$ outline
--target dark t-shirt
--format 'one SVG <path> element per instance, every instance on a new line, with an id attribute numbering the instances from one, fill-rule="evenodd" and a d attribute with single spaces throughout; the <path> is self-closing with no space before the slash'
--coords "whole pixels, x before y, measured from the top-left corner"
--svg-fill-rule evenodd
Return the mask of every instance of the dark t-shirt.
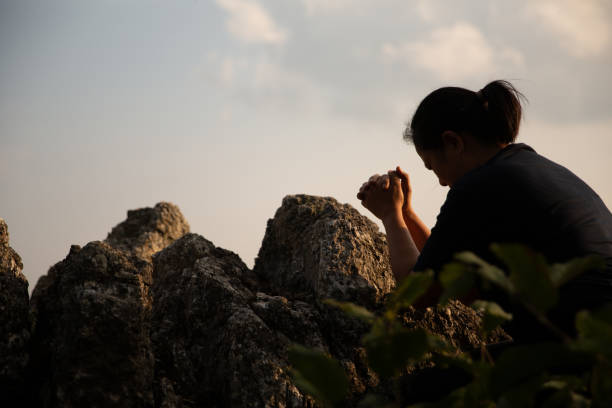
<path id="1" fill-rule="evenodd" d="M 431 268 L 437 271 L 459 251 L 470 250 L 490 261 L 496 261 L 488 249 L 491 243 L 521 243 L 543 254 L 551 264 L 590 254 L 598 254 L 604 258 L 607 266 L 605 270 L 588 272 L 565 286 L 560 304 L 571 312 L 584 307 L 595 307 L 607 301 L 612 301 L 612 215 L 600 198 L 589 186 L 567 169 L 539 155 L 530 147 L 524 144 L 513 144 L 506 147 L 485 164 L 469 172 L 453 184 L 441 209 L 431 235 L 421 253 L 414 269 L 418 271 Z"/>

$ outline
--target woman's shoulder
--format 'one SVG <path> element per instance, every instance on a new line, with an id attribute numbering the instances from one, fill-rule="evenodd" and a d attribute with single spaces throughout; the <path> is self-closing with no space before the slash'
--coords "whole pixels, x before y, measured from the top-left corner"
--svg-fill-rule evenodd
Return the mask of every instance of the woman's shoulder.
<path id="1" fill-rule="evenodd" d="M 457 184 L 458 189 L 465 190 L 500 187 L 505 188 L 509 187 L 518 188 L 540 188 L 543 184 L 552 185 L 563 179 L 563 183 L 578 184 L 584 183 L 577 176 L 568 169 L 539 154 L 529 145 L 522 143 L 515 143 L 507 146 L 485 164 L 467 174 Z"/>
<path id="2" fill-rule="evenodd" d="M 511 145 L 483 166 L 468 174 L 453 186 L 453 199 L 473 201 L 478 200 L 491 204 L 544 210 L 557 206 L 575 205 L 586 206 L 602 206 L 600 196 L 584 181 L 567 168 L 539 154 L 529 146 L 524 144 Z"/>

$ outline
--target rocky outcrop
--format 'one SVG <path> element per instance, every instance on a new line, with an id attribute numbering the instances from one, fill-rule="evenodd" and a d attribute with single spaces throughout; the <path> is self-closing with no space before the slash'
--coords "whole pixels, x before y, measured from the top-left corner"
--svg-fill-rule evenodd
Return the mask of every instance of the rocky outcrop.
<path id="1" fill-rule="evenodd" d="M 331 198 L 289 195 L 270 222 L 253 273 L 236 255 L 195 234 L 185 236 L 154 256 L 152 336 L 156 358 L 156 399 L 159 406 L 295 407 L 310 406 L 315 403 L 295 387 L 290 378 L 287 347 L 294 342 L 325 351 L 340 361 L 350 378 L 350 396 L 346 406 L 353 406 L 366 391 L 393 392 L 368 369 L 361 339 L 369 327 L 320 301 L 329 296 L 380 309 L 384 297 L 396 285 L 390 270 L 385 239 L 376 226 L 348 205 L 341 205 Z M 401 317 L 407 327 L 427 327 L 460 347 L 472 348 L 480 345 L 477 313 L 458 302 L 452 302 L 444 309 L 407 309 Z"/>
<path id="2" fill-rule="evenodd" d="M 423 328 L 442 337 L 449 343 L 461 350 L 478 350 L 484 341 L 479 332 L 481 320 L 481 314 L 472 308 L 465 305 L 457 300 L 450 300 L 445 307 L 430 307 L 423 309 L 418 309 L 411 306 L 402 312 L 399 317 L 405 327 L 410 328 Z M 511 337 L 506 334 L 500 327 L 491 332 L 485 343 L 497 343 L 511 340 Z"/>
<path id="3" fill-rule="evenodd" d="M 286 197 L 268 226 L 254 269 L 250 270 L 235 253 L 217 247 L 202 236 L 187 233 L 189 228 L 176 206 L 163 202 L 152 208 L 129 211 L 127 220 L 115 227 L 104 242 L 92 242 L 81 248 L 76 246 L 38 282 L 31 298 L 32 333 L 29 383 L 32 407 L 129 406 L 165 408 L 196 407 L 313 407 L 316 403 L 298 390 L 289 374 L 288 345 L 298 343 L 325 351 L 340 361 L 350 380 L 350 395 L 345 405 L 351 408 L 367 391 L 393 392 L 369 370 L 361 340 L 369 327 L 322 301 L 327 298 L 351 301 L 378 311 L 395 285 L 388 260 L 386 240 L 375 225 L 347 204 L 340 204 L 332 198 L 299 195 Z M 477 313 L 454 301 L 445 309 L 407 309 L 401 316 L 406 327 L 427 327 L 460 347 L 471 348 L 480 345 Z"/>
<path id="4" fill-rule="evenodd" d="M 363 324 L 348 318 L 337 310 L 315 302 L 311 303 L 258 291 L 266 287 L 235 254 L 217 247 L 199 235 L 189 234 L 154 256 L 153 317 L 153 341 L 156 358 L 157 393 L 160 406 L 296 407 L 311 406 L 314 402 L 296 388 L 289 375 L 287 349 L 293 341 L 324 350 L 338 358 L 352 371 L 355 391 L 363 392 L 370 378 L 358 341 L 367 329 Z M 355 358 L 362 370 L 357 372 Z"/>
<path id="5" fill-rule="evenodd" d="M 145 277 L 150 275 L 150 264 L 136 257 L 130 256 L 101 242 L 92 242 L 83 247 L 73 246 L 65 260 L 52 267 L 46 277 L 41 278 L 32 295 L 32 309 L 36 324 L 32 339 L 32 352 L 31 381 L 35 406 L 54 407 L 83 407 L 131 406 L 153 407 L 153 359 L 149 335 L 151 306 L 148 290 L 150 284 Z"/>
<path id="6" fill-rule="evenodd" d="M 59 407 L 154 406 L 153 392 L 154 362 L 150 338 L 150 327 L 152 307 L 150 291 L 152 271 L 151 255 L 188 231 L 188 226 L 176 206 L 161 202 L 156 207 L 129 211 L 127 220 L 115 227 L 104 242 L 91 242 L 84 247 L 72 246 L 66 259 L 53 266 L 46 276 L 41 277 L 33 292 L 31 301 L 35 327 L 32 338 L 32 361 L 29 372 L 34 406 Z"/>
<path id="7" fill-rule="evenodd" d="M 28 283 L 22 272 L 23 266 L 20 256 L 9 246 L 9 236 L 7 224 L 0 217 L 0 394 L 2 401 L 12 404 L 23 399 L 26 368 L 29 358 L 27 347 L 30 335 Z"/>
<path id="8" fill-rule="evenodd" d="M 356 396 L 378 383 L 367 367 L 360 339 L 367 330 L 366 325 L 319 301 L 327 297 L 373 304 L 391 290 L 395 283 L 390 270 L 385 239 L 374 224 L 347 205 L 342 205 L 330 198 L 303 196 L 285 197 L 274 219 L 270 220 L 254 272 L 249 270 L 235 254 L 217 247 L 202 237 L 192 234 L 185 236 L 154 256 L 153 317 L 153 341 L 156 358 L 157 392 L 159 406 L 303 407 L 312 405 L 313 401 L 298 390 L 290 379 L 287 349 L 294 342 L 324 350 L 340 360 L 350 374 L 352 395 Z"/>
<path id="9" fill-rule="evenodd" d="M 189 232 L 189 226 L 178 207 L 171 203 L 160 202 L 153 208 L 144 208 L 128 211 L 126 220 L 114 227 L 105 240 L 110 246 L 134 255 L 151 262 L 152 255 L 161 250 L 175 240 Z"/>
<path id="10" fill-rule="evenodd" d="M 266 294 L 256 294 L 252 273 L 235 254 L 215 246 L 201 236 L 190 234 L 177 241 L 154 257 L 154 293 L 153 339 L 157 363 L 159 398 L 161 406 L 175 406 L 177 400 L 186 406 L 243 406 L 262 407 L 266 406 L 293 407 L 302 406 L 303 397 L 289 379 L 286 369 L 286 348 L 288 340 L 267 325 L 250 305 L 256 301 L 260 308 L 265 308 Z"/>
<path id="11" fill-rule="evenodd" d="M 333 298 L 341 300 L 349 300 L 365 305 L 373 306 L 394 288 L 395 282 L 390 267 L 386 239 L 373 222 L 361 215 L 351 205 L 338 203 L 335 199 L 300 195 L 285 197 L 274 218 L 268 221 L 266 233 L 254 267 L 255 273 L 265 278 L 278 293 L 294 295 L 301 292 L 310 292 L 317 298 Z"/>

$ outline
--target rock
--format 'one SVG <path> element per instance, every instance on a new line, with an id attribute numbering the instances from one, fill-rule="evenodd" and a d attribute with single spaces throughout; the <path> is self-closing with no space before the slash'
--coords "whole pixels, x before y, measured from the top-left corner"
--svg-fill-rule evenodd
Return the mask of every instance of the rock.
<path id="1" fill-rule="evenodd" d="M 178 208 L 173 204 L 165 202 L 160 202 L 153 208 L 144 208 L 128 211 L 126 220 L 114 227 L 105 240 L 110 246 L 130 253 L 150 262 L 153 254 L 161 250 L 175 240 L 189 232 L 189 225 Z"/>
<path id="2" fill-rule="evenodd" d="M 154 207 L 128 211 L 127 219 L 115 227 L 104 242 L 91 242 L 83 248 L 72 246 L 66 259 L 52 267 L 47 275 L 40 278 L 32 295 L 32 311 L 35 321 L 32 343 L 32 361 L 29 372 L 34 406 L 56 407 L 85 406 L 133 406 L 146 407 L 153 406 L 153 372 L 154 362 L 150 340 L 152 267 L 151 261 L 152 255 L 189 231 L 189 227 L 176 205 L 161 202 Z"/>
<path id="3" fill-rule="evenodd" d="M 2 399 L 9 407 L 21 401 L 24 396 L 26 369 L 29 359 L 29 354 L 27 349 L 30 333 L 28 282 L 22 273 L 23 265 L 20 257 L 9 245 L 9 239 L 8 228 L 4 220 L 0 217 L 0 394 Z"/>
<path id="4" fill-rule="evenodd" d="M 422 309 L 417 309 L 411 306 L 403 312 L 400 317 L 403 324 L 409 328 L 423 328 L 428 330 L 432 333 L 440 335 L 448 342 L 461 350 L 467 351 L 479 349 L 484 344 L 510 341 L 511 337 L 504 332 L 501 328 L 498 328 L 491 333 L 485 341 L 479 333 L 482 314 L 471 308 L 456 300 L 452 300 L 444 307 L 439 306 Z"/>
<path id="5" fill-rule="evenodd" d="M 391 396 L 395 391 L 389 383 L 380 381 L 369 368 L 361 339 L 370 327 L 322 301 L 330 297 L 355 303 L 379 312 L 395 284 L 390 268 L 385 237 L 372 222 L 348 205 L 327 197 L 287 196 L 269 224 L 253 271 L 248 268 L 236 254 L 218 247 L 201 236 L 188 233 L 188 225 L 176 207 L 163 202 L 152 208 L 129 211 L 127 220 L 113 228 L 105 242 L 91 242 L 83 248 L 73 246 L 65 260 L 55 265 L 37 284 L 31 300 L 34 326 L 29 380 L 34 406 L 54 407 L 111 406 L 171 408 L 190 407 L 314 407 L 317 403 L 297 389 L 289 374 L 288 348 L 293 342 L 318 349 L 339 360 L 349 377 L 350 394 L 344 406 L 353 408 L 364 394 L 373 391 Z M 400 316 L 407 327 L 424 327 L 440 334 L 461 348 L 473 348 L 482 343 L 477 333 L 479 315 L 457 302 L 451 302 L 446 309 L 408 309 Z M 8 241 L 0 233 L 0 242 L 5 248 Z M 413 367 L 408 376 L 420 369 Z"/>
<path id="6" fill-rule="evenodd" d="M 57 407 L 153 407 L 153 357 L 149 339 L 151 305 L 148 289 L 150 283 L 146 278 L 151 275 L 149 263 L 111 247 L 104 242 L 91 242 L 84 247 L 72 246 L 66 259 L 54 265 L 34 290 L 31 301 L 35 327 L 32 338 L 31 394 L 34 399 L 32 406 Z"/>
<path id="7" fill-rule="evenodd" d="M 188 234 L 154 256 L 154 280 L 153 293 L 154 305 L 152 337 L 156 356 L 157 391 L 158 405 L 170 407 L 188 406 L 251 407 L 301 407 L 310 399 L 303 396 L 292 383 L 288 376 L 286 356 L 289 339 L 269 326 L 255 311 L 268 311 L 268 304 L 276 302 L 263 294 L 255 294 L 248 286 L 254 282 L 252 274 L 235 253 L 218 248 L 201 236 Z M 298 313 L 290 319 L 297 326 L 308 327 L 308 306 L 300 305 L 304 309 L 303 316 Z"/>
<path id="8" fill-rule="evenodd" d="M 349 378 L 350 394 L 344 406 L 355 406 L 367 391 L 393 395 L 392 383 L 382 383 L 368 367 L 365 350 L 361 345 L 361 338 L 369 329 L 367 325 L 322 302 L 328 296 L 380 310 L 394 283 L 390 270 L 385 239 L 376 226 L 348 205 L 342 205 L 330 198 L 289 196 L 269 223 L 254 271 L 250 271 L 238 256 L 195 234 L 187 234 L 153 257 L 153 305 L 152 338 L 156 358 L 155 379 L 156 404 L 167 408 L 209 406 L 295 407 L 316 404 L 296 388 L 289 375 L 288 348 L 293 342 L 321 350 L 340 361 Z M 401 316 L 406 327 L 425 327 L 444 336 L 453 344 L 470 349 L 479 345 L 477 313 L 457 302 L 451 302 L 446 309 L 408 310 Z M 412 367 L 410 373 L 418 371 L 420 367 Z"/>
<path id="9" fill-rule="evenodd" d="M 334 198 L 296 195 L 285 197 L 274 218 L 268 221 L 266 232 L 254 268 L 255 273 L 269 281 L 271 286 L 280 294 L 293 297 L 310 292 L 318 299 L 331 298 L 351 301 L 368 306 L 374 306 L 395 287 L 395 280 L 391 271 L 385 235 L 380 233 L 376 225 L 347 204 L 340 204 Z"/>

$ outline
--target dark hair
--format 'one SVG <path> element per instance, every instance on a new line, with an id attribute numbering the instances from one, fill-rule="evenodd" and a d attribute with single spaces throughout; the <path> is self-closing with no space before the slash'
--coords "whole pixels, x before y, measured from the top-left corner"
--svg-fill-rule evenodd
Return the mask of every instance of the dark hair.
<path id="1" fill-rule="evenodd" d="M 490 145 L 511 143 L 516 139 L 519 129 L 522 113 L 521 101 L 526 99 L 509 81 L 497 80 L 486 85 L 482 90 L 475 92 L 460 87 L 444 87 L 431 92 L 419 105 L 409 125 L 404 132 L 404 140 L 413 142 L 418 149 L 436 149 L 442 146 L 442 132 L 449 130 L 458 132 L 468 132 L 483 144 Z"/>

